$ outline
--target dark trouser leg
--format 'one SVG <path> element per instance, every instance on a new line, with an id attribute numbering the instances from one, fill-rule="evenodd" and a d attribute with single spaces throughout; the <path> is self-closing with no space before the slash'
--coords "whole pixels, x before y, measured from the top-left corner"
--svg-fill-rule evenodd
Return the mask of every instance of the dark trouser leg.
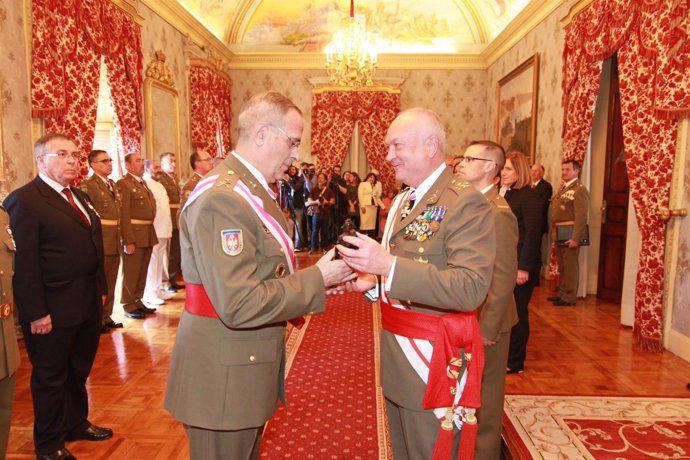
<path id="1" fill-rule="evenodd" d="M 296 228 L 295 235 L 294 244 L 295 242 L 295 248 L 303 248 L 307 246 L 306 227 L 305 213 L 305 209 L 304 208 L 300 209 L 295 209 L 295 215 L 294 220 Z"/>
<path id="2" fill-rule="evenodd" d="M 104 303 L 102 314 L 102 324 L 111 321 L 111 317 L 113 310 L 115 287 L 116 285 L 118 272 L 120 264 L 120 254 L 115 255 L 104 255 L 104 267 L 108 291 L 105 304 Z"/>
<path id="3" fill-rule="evenodd" d="M 512 328 L 510 336 L 510 346 L 508 360 L 508 368 L 515 370 L 520 370 L 524 368 L 524 362 L 526 358 L 526 350 L 529 334 L 529 328 L 528 307 L 536 282 L 538 274 L 535 270 L 534 272 L 529 274 L 529 278 L 527 282 L 522 285 L 517 285 L 514 289 L 514 294 L 518 318 L 518 323 Z"/>
<path id="4" fill-rule="evenodd" d="M 64 439 L 70 433 L 80 432 L 88 426 L 88 396 L 85 385 L 93 364 L 100 336 L 100 315 L 94 314 L 90 320 L 79 325 L 61 328 L 54 328 L 50 333 L 43 335 L 31 334 L 29 324 L 23 325 L 26 347 L 33 368 L 30 382 L 34 411 L 34 444 L 37 453 L 50 453 L 64 447 Z"/>
<path id="5" fill-rule="evenodd" d="M 172 232 L 172 236 L 169 249 L 168 272 L 168 278 L 171 285 L 174 285 L 181 276 L 181 258 L 179 234 L 179 230 L 175 227 Z"/>

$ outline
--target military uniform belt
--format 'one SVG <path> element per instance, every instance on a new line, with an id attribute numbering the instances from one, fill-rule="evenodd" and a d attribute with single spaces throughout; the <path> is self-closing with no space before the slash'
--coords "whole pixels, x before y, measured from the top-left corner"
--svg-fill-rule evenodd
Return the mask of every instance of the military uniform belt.
<path id="1" fill-rule="evenodd" d="M 180 208 L 180 203 L 170 203 L 169 206 L 171 208 Z"/>
<path id="2" fill-rule="evenodd" d="M 3 304 L 0 304 L 0 319 L 4 319 L 8 318 L 12 316 L 13 310 L 13 304 L 11 301 Z"/>
<path id="3" fill-rule="evenodd" d="M 118 220 L 105 219 L 101 219 L 101 224 L 104 226 L 117 226 L 118 224 Z"/>
<path id="4" fill-rule="evenodd" d="M 135 219 L 131 219 L 130 222 L 131 224 L 136 225 L 149 225 L 153 224 L 153 220 L 145 220 Z"/>

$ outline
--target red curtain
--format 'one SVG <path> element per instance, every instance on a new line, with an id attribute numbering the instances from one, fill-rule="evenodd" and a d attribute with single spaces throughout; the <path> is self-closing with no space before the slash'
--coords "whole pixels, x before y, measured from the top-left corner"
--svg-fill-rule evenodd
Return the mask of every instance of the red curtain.
<path id="1" fill-rule="evenodd" d="M 400 100 L 399 93 L 391 93 L 384 91 L 328 91 L 314 94 L 312 109 L 312 121 L 311 134 L 312 150 L 319 160 L 320 167 L 331 167 L 341 164 L 347 152 L 355 122 L 359 122 L 368 161 L 371 167 L 379 170 L 379 178 L 384 188 L 392 188 L 395 184 L 394 171 L 385 159 L 387 150 L 383 141 L 388 128 L 399 112 Z"/>
<path id="2" fill-rule="evenodd" d="M 618 52 L 623 127 L 626 162 L 635 213 L 642 237 L 642 243 L 636 286 L 634 336 L 643 349 L 657 351 L 662 349 L 662 306 L 664 269 L 665 223 L 656 217 L 658 206 L 668 206 L 677 132 L 677 120 L 690 115 L 690 0 L 595 0 L 588 9 L 580 13 L 567 28 L 563 58 L 564 158 L 583 160 L 591 131 L 595 102 L 601 74 L 601 61 Z"/>
<path id="3" fill-rule="evenodd" d="M 193 144 L 208 151 L 212 156 L 217 155 L 224 158 L 231 150 L 230 134 L 231 114 L 231 84 L 226 78 L 208 67 L 199 65 L 192 65 L 190 72 L 191 127 L 192 131 L 191 135 Z"/>
<path id="4" fill-rule="evenodd" d="M 86 154 L 92 148 L 96 118 L 100 64 L 101 56 L 105 56 L 115 109 L 118 128 L 123 136 L 124 152 L 139 150 L 142 125 L 141 119 L 142 57 L 140 29 L 133 19 L 107 0 L 32 0 L 33 29 L 32 92 L 32 117 L 45 116 L 45 132 L 63 132 L 73 137 L 79 149 Z M 77 183 L 88 173 L 85 155 Z"/>

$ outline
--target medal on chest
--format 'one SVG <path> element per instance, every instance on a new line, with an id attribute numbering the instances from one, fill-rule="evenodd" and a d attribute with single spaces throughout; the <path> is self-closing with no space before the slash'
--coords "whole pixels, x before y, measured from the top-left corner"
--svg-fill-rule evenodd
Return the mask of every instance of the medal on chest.
<path id="1" fill-rule="evenodd" d="M 447 207 L 443 206 L 428 206 L 416 217 L 414 221 L 406 226 L 404 236 L 405 239 L 415 240 L 422 242 L 429 238 L 440 229 L 440 225 L 447 211 Z"/>

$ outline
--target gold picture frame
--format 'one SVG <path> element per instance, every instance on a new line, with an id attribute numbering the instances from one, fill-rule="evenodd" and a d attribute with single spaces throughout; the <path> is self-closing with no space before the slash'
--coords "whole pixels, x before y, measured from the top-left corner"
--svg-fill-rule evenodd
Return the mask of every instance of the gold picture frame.
<path id="1" fill-rule="evenodd" d="M 500 80 L 497 84 L 497 97 L 496 140 L 506 151 L 515 150 L 521 151 L 528 156 L 531 164 L 535 162 L 537 111 L 539 72 L 539 55 L 536 53 Z"/>

